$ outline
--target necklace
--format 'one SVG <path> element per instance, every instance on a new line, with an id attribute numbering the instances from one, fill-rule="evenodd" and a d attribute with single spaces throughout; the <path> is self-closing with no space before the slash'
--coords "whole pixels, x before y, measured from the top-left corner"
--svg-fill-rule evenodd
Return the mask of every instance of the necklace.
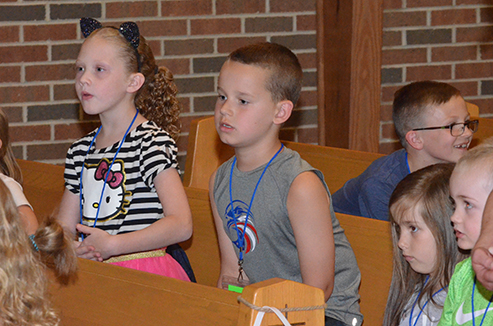
<path id="1" fill-rule="evenodd" d="M 95 227 L 97 222 L 101 205 L 104 192 L 109 174 L 119 152 L 123 144 L 125 139 L 128 134 L 138 115 L 139 110 L 137 109 L 135 114 L 121 141 L 118 148 L 106 173 L 104 178 L 103 185 L 98 205 L 94 222 L 93 227 Z M 80 215 L 80 222 L 82 225 L 83 219 L 83 205 L 82 184 L 82 180 L 84 167 L 87 156 L 93 145 L 98 135 L 102 128 L 102 126 L 100 126 L 97 131 L 92 140 L 85 155 L 80 174 L 79 187 L 79 193 Z M 81 234 L 82 241 L 85 235 Z"/>
<path id="2" fill-rule="evenodd" d="M 476 284 L 476 277 L 475 275 L 473 285 L 471 298 L 472 314 L 472 318 L 473 326 L 475 326 L 475 320 L 474 311 L 475 313 L 474 306 L 474 296 Z M 488 304 L 485 310 L 481 321 L 480 326 L 482 326 L 487 313 L 491 303 L 493 299 L 493 293 L 489 300 Z"/>
<path id="3" fill-rule="evenodd" d="M 238 262 L 239 268 L 239 273 L 238 280 L 243 280 L 243 270 L 242 266 L 243 262 L 243 252 L 245 249 L 245 236 L 252 205 L 255 197 L 256 192 L 261 181 L 267 169 L 272 162 L 278 155 L 282 150 L 285 145 L 281 144 L 281 147 L 269 161 L 265 167 L 256 185 L 250 201 L 245 220 L 244 225 L 243 231 L 240 231 L 237 224 L 238 223 L 233 205 L 232 186 L 232 182 L 234 167 L 236 163 L 236 156 L 234 159 L 231 167 L 229 185 L 229 191 L 230 199 L 231 211 L 233 215 L 233 219 L 237 235 L 238 241 L 237 247 L 239 248 L 239 258 Z"/>
<path id="4" fill-rule="evenodd" d="M 443 287 L 434 293 L 430 299 L 428 299 L 420 310 L 420 311 L 413 325 L 412 323 L 412 319 L 415 306 L 421 293 L 421 289 L 419 292 L 414 302 L 411 310 L 409 322 L 409 326 L 416 326 L 417 323 L 423 311 L 430 300 L 447 287 L 446 285 L 445 287 Z M 428 275 L 423 285 L 423 289 L 429 279 L 429 275 Z"/>

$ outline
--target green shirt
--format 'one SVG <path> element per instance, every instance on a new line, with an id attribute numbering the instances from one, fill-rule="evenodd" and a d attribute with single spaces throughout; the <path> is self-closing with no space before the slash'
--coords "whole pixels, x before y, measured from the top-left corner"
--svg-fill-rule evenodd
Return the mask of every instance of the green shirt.
<path id="1" fill-rule="evenodd" d="M 445 302 L 441 319 L 438 326 L 446 326 L 453 325 L 466 326 L 473 325 L 472 319 L 474 314 L 476 326 L 480 326 L 484 316 L 483 326 L 493 325 L 493 305 L 489 305 L 488 312 L 486 309 L 493 293 L 485 289 L 480 282 L 476 282 L 474 297 L 474 313 L 472 311 L 471 299 L 475 275 L 471 262 L 471 257 L 457 264 L 451 280 L 447 297 Z"/>

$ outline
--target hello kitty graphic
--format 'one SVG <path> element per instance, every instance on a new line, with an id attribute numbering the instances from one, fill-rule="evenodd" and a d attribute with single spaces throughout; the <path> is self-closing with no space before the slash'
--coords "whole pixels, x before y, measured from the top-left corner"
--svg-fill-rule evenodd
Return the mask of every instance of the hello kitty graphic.
<path id="1" fill-rule="evenodd" d="M 248 210 L 248 205 L 240 200 L 234 200 L 233 203 L 234 210 L 231 209 L 231 203 L 226 208 L 225 214 L 227 222 L 227 226 L 229 234 L 231 239 L 237 239 L 232 241 L 236 247 L 240 248 L 240 240 L 243 236 L 243 233 L 245 229 L 245 223 Z M 257 232 L 255 226 L 255 220 L 251 211 L 247 223 L 246 231 L 244 239 L 245 241 L 244 248 L 244 253 L 246 254 L 254 250 L 259 240 Z M 236 226 L 235 223 L 235 216 L 236 218 Z"/>
<path id="2" fill-rule="evenodd" d="M 98 222 L 102 222 L 113 219 L 121 214 L 126 214 L 127 210 L 126 208 L 130 203 L 129 198 L 132 192 L 126 191 L 125 182 L 126 178 L 123 160 L 115 160 L 110 172 L 109 169 L 111 163 L 104 157 L 98 164 L 92 165 L 84 164 L 82 196 L 83 208 L 83 219 L 86 221 L 95 221 L 96 217 Z M 106 176 L 107 176 L 106 185 L 101 199 L 101 194 Z M 101 202 L 101 206 L 98 213 L 99 202 Z"/>

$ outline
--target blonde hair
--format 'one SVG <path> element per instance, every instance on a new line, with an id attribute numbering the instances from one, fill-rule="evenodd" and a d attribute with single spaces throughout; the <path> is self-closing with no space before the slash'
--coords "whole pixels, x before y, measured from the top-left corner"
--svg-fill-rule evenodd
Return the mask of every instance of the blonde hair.
<path id="1" fill-rule="evenodd" d="M 134 101 L 136 107 L 145 118 L 152 121 L 169 133 L 172 137 L 176 139 L 180 133 L 179 120 L 179 115 L 181 110 L 181 106 L 176 97 L 177 92 L 177 88 L 170 70 L 165 67 L 158 67 L 151 49 L 145 38 L 141 34 L 139 45 L 136 51 L 127 40 L 122 36 L 118 30 L 112 27 L 103 27 L 92 32 L 88 38 L 99 36 L 111 42 L 120 48 L 121 57 L 130 73 L 135 73 L 139 72 L 143 74 L 145 78 L 145 82 L 136 94 Z"/>
<path id="2" fill-rule="evenodd" d="M 22 184 L 22 175 L 21 170 L 17 163 L 12 150 L 10 143 L 9 130 L 9 126 L 8 119 L 5 113 L 0 108 L 0 139 L 1 143 L 0 154 L 0 172 L 12 178 L 18 182 L 18 183 Z"/>
<path id="3" fill-rule="evenodd" d="M 398 326 L 409 301 L 416 291 L 420 291 L 418 302 L 425 296 L 430 298 L 431 304 L 438 305 L 433 298 L 433 294 L 436 289 L 444 287 L 449 284 L 455 265 L 465 257 L 459 250 L 455 239 L 455 235 L 449 219 L 453 213 L 453 207 L 449 195 L 449 180 L 454 168 L 454 163 L 442 163 L 429 166 L 414 172 L 405 177 L 397 186 L 392 194 L 389 204 L 389 209 L 393 246 L 393 274 L 384 319 L 384 326 Z M 432 274 L 440 278 L 431 278 L 425 283 L 426 275 L 415 272 L 404 258 L 398 245 L 400 235 L 399 220 L 407 213 L 414 210 L 421 216 L 433 235 L 436 244 L 437 252 L 436 262 Z"/>
<path id="4" fill-rule="evenodd" d="M 490 137 L 482 142 L 480 145 L 474 147 L 466 152 L 464 156 L 460 158 L 455 167 L 454 172 L 461 172 L 465 170 L 481 169 L 486 177 L 483 184 L 484 189 L 489 193 L 493 187 L 493 137 Z"/>
<path id="5" fill-rule="evenodd" d="M 34 235 L 34 239 L 37 249 L 22 227 L 19 214 L 9 190 L 0 179 L 0 299 L 1 303 L 0 312 L 0 319 L 3 326 L 15 325 L 19 326 L 30 325 L 58 325 L 58 319 L 48 299 L 47 281 L 45 272 L 45 264 L 49 265 L 54 267 L 56 275 L 62 279 L 67 280 L 74 275 L 77 269 L 77 259 L 70 240 L 66 237 L 62 228 L 52 217 L 46 219 Z"/>

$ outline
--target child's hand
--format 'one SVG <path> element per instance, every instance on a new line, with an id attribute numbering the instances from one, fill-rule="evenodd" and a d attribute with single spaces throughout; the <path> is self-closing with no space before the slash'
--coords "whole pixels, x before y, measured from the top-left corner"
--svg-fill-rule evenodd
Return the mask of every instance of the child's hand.
<path id="1" fill-rule="evenodd" d="M 94 251 L 99 253 L 101 260 L 107 259 L 115 254 L 110 250 L 114 248 L 110 244 L 110 240 L 112 236 L 105 231 L 101 230 L 97 228 L 85 226 L 80 224 L 77 224 L 76 228 L 78 232 L 85 234 L 84 240 L 80 245 L 89 248 L 93 248 Z M 90 255 L 90 252 L 86 252 L 86 254 Z"/>
<path id="2" fill-rule="evenodd" d="M 88 246 L 83 244 L 83 242 L 75 241 L 74 242 L 74 246 L 77 257 L 94 260 L 97 261 L 101 261 L 103 260 L 100 253 L 96 251 L 94 247 L 92 246 Z"/>
<path id="3" fill-rule="evenodd" d="M 472 265 L 476 274 L 477 278 L 485 288 L 486 288 L 490 291 L 493 291 L 493 247 L 488 249 L 480 247 L 475 249 L 472 253 Z"/>

